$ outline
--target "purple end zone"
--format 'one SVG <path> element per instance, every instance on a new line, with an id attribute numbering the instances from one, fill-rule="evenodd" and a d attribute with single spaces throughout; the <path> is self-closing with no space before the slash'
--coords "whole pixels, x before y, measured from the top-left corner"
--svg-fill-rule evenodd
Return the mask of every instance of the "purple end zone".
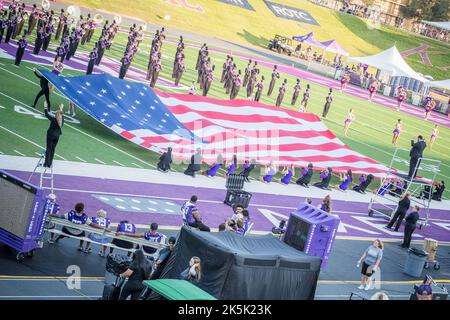
<path id="1" fill-rule="evenodd" d="M 124 212 L 106 204 L 93 195 L 107 195 L 142 198 L 166 199 L 181 206 L 184 201 L 194 194 L 199 197 L 199 208 L 205 223 L 209 226 L 215 228 L 232 215 L 232 209 L 223 203 L 226 191 L 225 190 L 152 183 L 135 182 L 61 175 L 55 175 L 55 192 L 62 210 L 67 211 L 73 208 L 75 202 L 84 202 L 88 215 L 94 215 L 98 209 L 104 208 L 114 223 L 126 218 L 133 223 L 148 225 L 154 221 L 163 226 L 179 227 L 181 223 L 181 216 L 173 214 L 165 214 L 161 212 L 150 213 Z M 388 222 L 382 217 L 378 216 L 368 217 L 368 204 L 364 203 L 348 201 L 332 201 L 333 213 L 338 215 L 341 220 L 337 235 L 339 237 L 356 237 L 394 239 L 401 239 L 403 235 L 403 226 L 398 233 L 383 228 Z M 285 196 L 270 194 L 254 193 L 249 207 L 251 219 L 254 223 L 253 231 L 259 231 L 270 232 L 273 226 L 277 226 L 280 220 L 287 220 L 289 216 L 305 199 L 301 197 Z M 449 212 L 444 210 L 430 210 L 431 214 L 430 226 L 416 231 L 413 239 L 418 240 L 428 237 L 441 241 L 450 242 L 450 223 Z M 16 175 L 27 179 L 30 173 L 26 172 L 11 171 Z M 314 207 L 320 203 L 320 199 L 313 199 Z M 36 174 L 32 181 L 36 181 L 38 177 Z M 350 200 L 352 192 L 348 192 Z"/>

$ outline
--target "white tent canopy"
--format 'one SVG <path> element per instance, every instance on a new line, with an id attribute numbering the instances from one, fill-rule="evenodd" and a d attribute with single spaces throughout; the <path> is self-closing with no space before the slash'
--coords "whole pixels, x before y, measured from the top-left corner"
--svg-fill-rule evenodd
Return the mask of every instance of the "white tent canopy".
<path id="1" fill-rule="evenodd" d="M 369 65 L 376 68 L 386 72 L 393 76 L 402 76 L 415 79 L 425 83 L 429 81 L 419 74 L 412 69 L 405 61 L 395 46 L 394 46 L 389 49 L 377 54 L 365 57 L 351 57 L 347 59 L 347 62 L 355 62 Z"/>
<path id="2" fill-rule="evenodd" d="M 444 22 L 435 22 L 422 20 L 421 22 L 435 27 L 447 30 L 450 30 L 450 21 Z"/>
<path id="3" fill-rule="evenodd" d="M 431 87 L 440 88 L 448 90 L 450 90 L 450 79 L 445 79 L 447 80 L 433 81 L 432 81 L 427 84 Z"/>

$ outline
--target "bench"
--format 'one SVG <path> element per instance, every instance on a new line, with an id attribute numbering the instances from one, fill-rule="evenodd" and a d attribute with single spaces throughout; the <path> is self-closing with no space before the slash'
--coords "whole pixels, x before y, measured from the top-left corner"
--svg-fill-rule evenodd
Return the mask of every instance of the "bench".
<path id="1" fill-rule="evenodd" d="M 64 219 L 52 217 L 47 221 L 49 225 L 53 223 L 55 226 L 63 227 L 67 227 L 77 229 L 86 233 L 93 233 L 99 235 L 103 238 L 119 239 L 141 246 L 153 247 L 157 250 L 154 254 L 144 253 L 146 255 L 154 258 L 158 256 L 160 250 L 166 247 L 166 241 L 167 237 L 164 235 L 162 235 L 161 243 L 158 243 L 146 240 L 142 238 L 136 238 L 130 237 L 123 235 L 116 235 L 116 231 L 108 231 L 104 229 L 100 229 L 91 227 L 87 225 L 78 225 Z M 130 252 L 134 252 L 138 249 L 134 248 L 129 249 L 120 247 L 111 243 L 101 243 L 91 239 L 91 238 L 84 236 L 85 237 L 74 236 L 63 232 L 55 228 L 51 229 L 45 227 L 44 231 L 54 234 L 61 235 L 66 237 L 88 242 L 115 249 Z"/>

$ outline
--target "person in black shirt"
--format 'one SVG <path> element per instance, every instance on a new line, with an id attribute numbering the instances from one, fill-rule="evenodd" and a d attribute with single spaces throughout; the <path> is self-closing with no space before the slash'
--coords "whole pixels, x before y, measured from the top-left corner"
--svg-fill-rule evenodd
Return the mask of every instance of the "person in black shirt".
<path id="1" fill-rule="evenodd" d="M 50 113 L 46 103 L 44 103 L 45 109 L 45 115 L 50 121 L 50 125 L 47 131 L 47 145 L 46 149 L 44 167 L 50 168 L 52 166 L 52 162 L 54 157 L 56 146 L 59 140 L 59 138 L 62 133 L 61 129 L 64 123 L 63 114 L 63 104 L 60 105 L 60 108 L 53 117 Z"/>
<path id="2" fill-rule="evenodd" d="M 410 200 L 409 198 L 410 194 L 408 191 L 400 200 L 398 206 L 398 207 L 392 218 L 386 227 L 387 228 L 389 229 L 396 223 L 395 229 L 393 230 L 398 231 L 399 228 L 406 214 L 410 207 Z"/>
<path id="3" fill-rule="evenodd" d="M 297 180 L 296 183 L 297 184 L 302 186 L 307 187 L 311 180 L 313 175 L 313 164 L 311 163 L 309 163 L 307 168 L 302 168 L 302 177 Z"/>
<path id="4" fill-rule="evenodd" d="M 435 186 L 435 190 L 432 195 L 432 199 L 437 201 L 441 201 L 442 195 L 445 189 L 445 183 L 446 182 L 442 181 L 438 184 L 440 185 Z"/>
<path id="5" fill-rule="evenodd" d="M 124 287 L 122 289 L 119 300 L 125 300 L 131 295 L 131 300 L 137 300 L 140 294 L 144 288 L 143 281 L 149 279 L 151 272 L 151 263 L 146 258 L 144 254 L 143 250 L 137 250 L 134 254 L 133 261 L 129 267 L 121 276 L 127 278 L 128 280 Z"/>
<path id="6" fill-rule="evenodd" d="M 415 209 L 406 217 L 405 221 L 404 238 L 403 242 L 401 246 L 405 248 L 409 248 L 412 237 L 412 235 L 416 227 L 417 222 L 420 218 L 419 213 L 420 207 L 415 205 Z"/>
<path id="7" fill-rule="evenodd" d="M 246 161 L 243 166 L 243 170 L 238 174 L 244 176 L 246 181 L 250 183 L 249 176 L 251 172 L 256 166 L 256 160 L 254 159 L 252 159 L 250 164 Z"/>
<path id="8" fill-rule="evenodd" d="M 169 147 L 167 152 L 164 153 L 160 156 L 159 161 L 157 165 L 158 170 L 163 172 L 165 173 L 169 171 L 170 170 L 170 166 L 172 162 L 172 149 L 173 148 Z"/>
<path id="9" fill-rule="evenodd" d="M 426 148 L 426 143 L 421 135 L 419 135 L 416 143 L 415 144 L 413 140 L 411 140 L 411 144 L 412 148 L 410 151 L 410 161 L 409 172 L 408 176 L 414 178 L 416 177 L 417 172 L 420 165 L 420 158 L 422 158 L 424 149 Z"/>
<path id="10" fill-rule="evenodd" d="M 51 106 L 49 96 L 50 92 L 49 83 L 47 79 L 41 75 L 40 76 L 34 67 L 33 71 L 36 76 L 40 79 L 40 85 L 41 89 L 40 91 L 37 95 L 32 106 L 34 108 L 35 108 L 38 101 L 42 95 L 45 95 L 48 110 L 50 111 L 51 110 Z"/>

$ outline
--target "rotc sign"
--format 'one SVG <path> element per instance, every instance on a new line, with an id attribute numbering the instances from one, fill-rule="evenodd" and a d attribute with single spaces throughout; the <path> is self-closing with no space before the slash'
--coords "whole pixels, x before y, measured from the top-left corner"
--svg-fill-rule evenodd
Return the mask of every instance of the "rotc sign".
<path id="1" fill-rule="evenodd" d="M 300 22 L 307 23 L 315 25 L 319 25 L 319 23 L 307 12 L 303 10 L 283 5 L 278 3 L 274 3 L 269 1 L 264 0 L 269 9 L 273 12 L 275 16 L 282 18 L 299 21 Z"/>
<path id="2" fill-rule="evenodd" d="M 254 9 L 248 1 L 249 0 L 218 0 L 218 1 L 232 5 L 238 6 L 245 9 L 255 11 Z"/>

